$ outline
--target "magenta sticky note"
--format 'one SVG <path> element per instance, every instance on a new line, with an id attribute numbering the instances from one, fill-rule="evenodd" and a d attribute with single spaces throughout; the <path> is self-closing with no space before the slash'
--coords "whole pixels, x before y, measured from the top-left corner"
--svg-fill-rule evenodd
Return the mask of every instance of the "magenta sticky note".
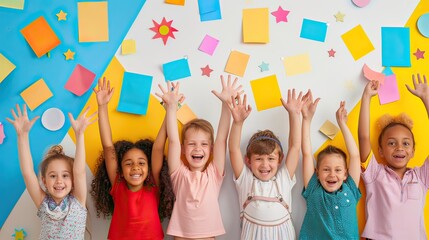
<path id="1" fill-rule="evenodd" d="M 380 104 L 385 104 L 390 103 L 396 101 L 400 99 L 399 90 L 397 84 L 396 75 L 392 74 L 394 75 L 385 76 L 384 84 L 380 84 L 379 88 L 378 93 Z"/>
<path id="2" fill-rule="evenodd" d="M 0 121 L 0 144 L 2 144 L 5 137 L 6 137 L 4 133 L 4 128 L 2 123 Z"/>
<path id="3" fill-rule="evenodd" d="M 210 55 L 214 55 L 213 54 L 219 42 L 219 40 L 208 35 L 206 35 L 201 43 L 199 47 L 199 50 L 206 53 Z"/>
<path id="4" fill-rule="evenodd" d="M 78 63 L 65 86 L 66 89 L 78 96 L 82 96 L 85 92 L 89 90 L 95 78 L 95 74 Z"/>

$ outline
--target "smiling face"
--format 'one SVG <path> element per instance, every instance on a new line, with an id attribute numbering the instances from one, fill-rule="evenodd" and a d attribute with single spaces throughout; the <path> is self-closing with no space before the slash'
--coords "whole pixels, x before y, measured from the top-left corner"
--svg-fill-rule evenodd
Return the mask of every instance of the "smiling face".
<path id="1" fill-rule="evenodd" d="M 200 129 L 190 128 L 185 133 L 183 141 L 183 147 L 182 152 L 188 163 L 191 171 L 203 171 L 210 157 L 212 148 L 212 144 L 210 139 L 210 134 Z"/>
<path id="2" fill-rule="evenodd" d="M 55 159 L 50 161 L 50 162 L 47 166 L 46 171 L 42 179 L 47 191 L 51 196 L 54 201 L 58 204 L 71 192 L 73 185 L 73 180 L 72 167 L 70 163 L 63 159 Z"/>
<path id="3" fill-rule="evenodd" d="M 277 147 L 272 153 L 268 154 L 251 154 L 249 159 L 246 156 L 247 163 L 255 177 L 262 181 L 267 181 L 269 180 L 276 175 L 277 172 L 281 161 L 279 150 Z"/>
<path id="4" fill-rule="evenodd" d="M 318 166 L 316 170 L 319 181 L 324 189 L 328 192 L 334 192 L 340 189 L 343 183 L 347 177 L 347 172 L 345 160 L 340 154 L 334 153 L 326 154 L 321 158 L 319 160 Z"/>
<path id="5" fill-rule="evenodd" d="M 122 174 L 123 177 L 126 181 L 129 189 L 134 192 L 139 190 L 143 187 L 145 179 L 148 177 L 149 168 L 148 163 L 148 159 L 145 153 L 141 150 L 137 148 L 132 148 L 126 152 L 123 157 L 121 162 Z"/>

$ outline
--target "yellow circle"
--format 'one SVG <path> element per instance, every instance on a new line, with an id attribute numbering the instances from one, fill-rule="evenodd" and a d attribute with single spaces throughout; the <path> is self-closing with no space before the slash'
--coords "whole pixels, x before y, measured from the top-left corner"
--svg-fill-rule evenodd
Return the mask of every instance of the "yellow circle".
<path id="1" fill-rule="evenodd" d="M 167 35 L 169 32 L 169 27 L 165 25 L 162 25 L 161 27 L 160 25 L 159 32 L 161 35 Z"/>

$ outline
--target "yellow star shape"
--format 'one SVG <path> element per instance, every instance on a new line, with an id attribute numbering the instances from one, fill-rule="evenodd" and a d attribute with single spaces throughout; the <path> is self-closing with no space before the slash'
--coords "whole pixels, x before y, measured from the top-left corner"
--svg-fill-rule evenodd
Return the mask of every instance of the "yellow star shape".
<path id="1" fill-rule="evenodd" d="M 66 58 L 66 60 L 74 60 L 74 58 L 75 52 L 72 52 L 69 48 L 66 53 L 65 51 L 64 54 Z"/>
<path id="2" fill-rule="evenodd" d="M 345 14 L 344 14 L 339 11 L 338 12 L 338 13 L 333 16 L 336 18 L 336 22 L 344 22 L 344 20 Z"/>
<path id="3" fill-rule="evenodd" d="M 67 17 L 67 13 L 63 12 L 63 10 L 59 10 L 61 11 L 55 15 L 58 17 L 58 21 L 64 20 L 63 21 L 67 20 L 66 15 Z"/>

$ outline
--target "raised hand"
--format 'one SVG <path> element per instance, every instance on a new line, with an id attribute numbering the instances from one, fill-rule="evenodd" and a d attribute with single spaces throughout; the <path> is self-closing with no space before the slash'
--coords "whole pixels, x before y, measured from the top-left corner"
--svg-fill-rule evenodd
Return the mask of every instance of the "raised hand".
<path id="1" fill-rule="evenodd" d="M 113 94 L 114 90 L 114 88 L 110 88 L 110 81 L 103 77 L 103 79 L 100 78 L 98 81 L 98 87 L 93 89 L 94 93 L 95 92 L 97 100 L 97 102 L 99 106 L 108 104 Z"/>
<path id="2" fill-rule="evenodd" d="M 168 81 L 167 84 L 167 91 L 161 84 L 157 84 L 163 94 L 157 93 L 154 94 L 162 99 L 162 103 L 166 105 L 166 107 L 171 106 L 177 106 L 183 102 L 185 98 L 183 94 L 179 93 L 180 84 L 179 82 L 175 83 Z"/>
<path id="3" fill-rule="evenodd" d="M 40 116 L 37 116 L 30 120 L 29 119 L 28 117 L 26 104 L 23 104 L 23 107 L 22 112 L 18 103 L 16 106 L 17 113 L 15 113 L 14 109 L 10 109 L 14 119 L 6 118 L 7 121 L 11 123 L 14 127 L 17 133 L 17 135 L 25 134 L 29 132 L 35 122 L 39 117 Z"/>
<path id="4" fill-rule="evenodd" d="M 69 118 L 73 129 L 76 135 L 79 134 L 83 134 L 87 126 L 91 125 L 93 123 L 98 119 L 94 117 L 97 115 L 97 112 L 92 113 L 90 116 L 87 116 L 88 110 L 89 112 L 90 107 L 87 107 L 85 111 L 76 119 L 74 119 L 73 115 L 70 113 L 68 113 Z"/>
<path id="5" fill-rule="evenodd" d="M 286 110 L 290 113 L 295 113 L 300 114 L 301 112 L 302 107 L 304 103 L 303 99 L 302 92 L 299 92 L 299 94 L 297 97 L 295 89 L 290 90 L 289 88 L 288 93 L 287 101 L 285 101 L 282 97 L 281 100 L 282 104 Z"/>
<path id="6" fill-rule="evenodd" d="M 345 108 L 345 101 L 341 101 L 340 103 L 340 107 L 339 108 L 336 112 L 336 117 L 338 125 L 346 124 L 347 122 L 347 110 Z"/>
<path id="7" fill-rule="evenodd" d="M 424 74 L 422 78 L 421 79 L 420 74 L 417 74 L 417 80 L 416 77 L 413 73 L 412 77 L 413 81 L 414 88 L 413 90 L 410 86 L 406 85 L 407 89 L 414 95 L 418 97 L 424 101 L 429 99 L 429 87 L 427 83 L 426 77 Z M 423 77 L 423 82 L 422 80 Z"/>
<path id="8" fill-rule="evenodd" d="M 231 97 L 230 104 L 228 105 L 232 115 L 234 122 L 244 122 L 244 120 L 248 117 L 251 112 L 252 109 L 250 105 L 247 105 L 247 96 L 245 93 L 242 101 L 240 94 L 236 98 L 232 96 Z"/>
<path id="9" fill-rule="evenodd" d="M 242 84 L 238 85 L 238 80 L 237 76 L 231 84 L 231 75 L 228 75 L 228 79 L 226 83 L 225 82 L 224 77 L 221 75 L 222 90 L 220 93 L 214 90 L 211 92 L 223 102 L 230 104 L 231 102 L 231 97 L 236 98 L 244 92 L 242 89 Z"/>
<path id="10" fill-rule="evenodd" d="M 370 97 L 374 96 L 378 94 L 379 84 L 379 82 L 374 80 L 370 80 L 365 87 L 363 94 L 366 95 L 368 95 Z"/>
<path id="11" fill-rule="evenodd" d="M 315 100 L 313 100 L 313 98 L 311 90 L 307 90 L 309 91 L 303 96 L 303 103 L 301 111 L 302 115 L 304 119 L 312 119 L 316 111 L 317 106 L 319 101 L 320 101 L 320 97 Z"/>

